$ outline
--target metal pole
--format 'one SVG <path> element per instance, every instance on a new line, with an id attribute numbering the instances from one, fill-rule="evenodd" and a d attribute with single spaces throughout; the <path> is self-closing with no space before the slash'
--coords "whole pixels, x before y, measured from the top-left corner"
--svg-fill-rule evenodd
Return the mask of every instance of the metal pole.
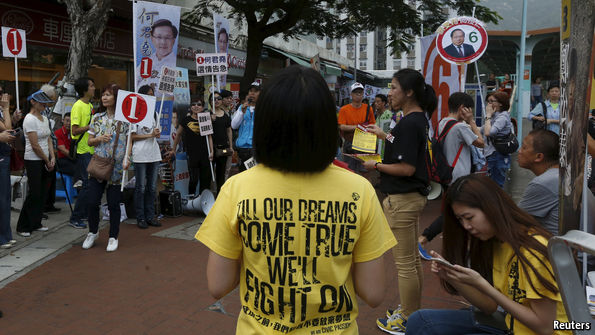
<path id="1" fill-rule="evenodd" d="M 523 0 L 522 22 L 521 27 L 520 61 L 519 76 L 517 76 L 516 84 L 517 90 L 517 122 L 519 129 L 517 129 L 517 134 L 518 142 L 522 143 L 523 132 L 522 129 L 522 121 L 523 117 L 524 105 L 522 97 L 522 91 L 519 86 L 524 79 L 525 58 L 526 42 L 526 36 L 527 0 Z"/>
<path id="2" fill-rule="evenodd" d="M 485 108 L 483 100 L 483 92 L 481 83 L 480 76 L 478 69 L 477 60 L 474 64 L 477 78 L 478 88 L 480 95 L 480 100 L 482 115 L 482 121 L 485 117 Z M 473 7 L 472 16 L 473 17 L 475 17 L 475 13 L 476 7 Z M 461 91 L 464 92 L 464 87 L 461 87 Z"/>
<path id="3" fill-rule="evenodd" d="M 20 107 L 19 98 L 20 98 L 19 93 L 19 88 L 18 69 L 17 58 L 15 55 L 14 59 L 15 75 L 15 80 L 16 100 L 17 110 L 20 111 Z"/>
<path id="4" fill-rule="evenodd" d="M 358 34 L 355 35 L 354 44 L 354 58 L 355 62 L 354 67 L 354 81 L 357 82 L 357 61 L 358 61 L 357 57 L 357 53 L 359 46 L 357 42 L 358 40 Z"/>

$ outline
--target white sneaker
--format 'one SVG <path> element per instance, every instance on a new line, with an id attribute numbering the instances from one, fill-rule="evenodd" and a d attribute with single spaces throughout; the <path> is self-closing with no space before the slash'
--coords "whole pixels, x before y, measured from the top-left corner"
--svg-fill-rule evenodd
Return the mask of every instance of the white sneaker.
<path id="1" fill-rule="evenodd" d="M 49 228 L 45 226 L 41 226 L 41 227 L 36 229 L 36 231 L 48 231 L 49 229 Z"/>
<path id="2" fill-rule="evenodd" d="M 98 237 L 98 233 L 93 233 L 89 232 L 82 246 L 83 249 L 87 249 L 91 248 L 94 244 L 95 241 Z"/>
<path id="3" fill-rule="evenodd" d="M 118 246 L 118 240 L 112 237 L 113 238 L 109 238 L 108 244 L 106 250 L 108 252 L 112 252 L 117 250 Z"/>
<path id="4" fill-rule="evenodd" d="M 29 232 L 17 232 L 18 235 L 25 237 L 30 237 L 31 235 L 31 233 Z"/>

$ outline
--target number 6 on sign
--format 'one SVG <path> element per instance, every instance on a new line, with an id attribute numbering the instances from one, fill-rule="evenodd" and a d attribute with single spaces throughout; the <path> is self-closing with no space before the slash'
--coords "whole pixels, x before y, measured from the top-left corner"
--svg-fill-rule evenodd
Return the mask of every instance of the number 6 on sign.
<path id="1" fill-rule="evenodd" d="M 27 57 L 26 46 L 26 34 L 24 30 L 7 27 L 2 27 L 2 37 L 3 53 L 3 57 L 10 57 L 25 58 Z"/>
<path id="2" fill-rule="evenodd" d="M 123 90 L 119 90 L 118 93 L 116 105 L 115 119 L 121 121 L 138 125 L 142 127 L 154 127 L 154 117 L 156 100 L 155 97 L 136 93 Z"/>

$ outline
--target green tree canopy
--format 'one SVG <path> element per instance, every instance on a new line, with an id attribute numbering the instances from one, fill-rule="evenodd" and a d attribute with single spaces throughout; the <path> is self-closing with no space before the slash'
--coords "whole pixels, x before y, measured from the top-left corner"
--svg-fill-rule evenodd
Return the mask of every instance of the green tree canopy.
<path id="1" fill-rule="evenodd" d="M 335 38 L 343 38 L 364 31 L 374 30 L 377 26 L 390 28 L 387 44 L 392 48 L 392 52 L 398 54 L 413 47 L 416 35 L 420 35 L 423 24 L 424 35 L 435 31 L 438 26 L 448 18 L 448 8 L 455 10 L 460 15 L 470 16 L 475 6 L 475 17 L 483 21 L 496 23 L 501 17 L 495 12 L 486 7 L 479 5 L 479 0 L 418 0 L 419 8 L 415 7 L 416 1 L 400 0 L 329 0 L 325 1 L 303 0 L 223 0 L 232 10 L 224 14 L 239 27 L 247 26 L 247 57 L 245 74 L 240 87 L 245 90 L 256 75 L 263 43 L 266 38 L 280 34 L 286 39 L 305 34 L 313 34 Z M 184 22 L 193 25 L 199 25 L 203 17 L 211 17 L 210 9 L 221 13 L 222 0 L 198 0 L 194 9 L 183 16 Z"/>

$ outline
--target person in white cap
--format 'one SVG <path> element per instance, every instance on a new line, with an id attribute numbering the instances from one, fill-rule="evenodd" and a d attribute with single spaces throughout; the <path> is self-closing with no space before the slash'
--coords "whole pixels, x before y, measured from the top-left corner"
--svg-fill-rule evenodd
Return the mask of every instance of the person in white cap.
<path id="1" fill-rule="evenodd" d="M 355 82 L 351 87 L 351 94 L 352 102 L 342 107 L 339 111 L 338 120 L 339 128 L 343 142 L 342 152 L 346 154 L 353 154 L 352 143 L 354 132 L 358 124 L 375 124 L 375 119 L 373 111 L 368 104 L 362 104 L 364 88 L 361 83 Z M 343 156 L 344 161 L 349 164 L 349 168 L 357 172 L 361 170 L 361 165 L 357 160 L 347 156 Z"/>
<path id="2" fill-rule="evenodd" d="M 29 237 L 33 231 L 46 231 L 49 229 L 41 224 L 43 206 L 49 185 L 50 174 L 54 173 L 55 159 L 52 142 L 50 136 L 51 133 L 48 119 L 41 114 L 48 104 L 54 102 L 43 91 L 39 90 L 31 94 L 27 99 L 27 105 L 24 110 L 29 109 L 29 113 L 25 117 L 23 124 L 23 130 L 26 135 L 26 145 L 24 157 L 28 180 L 29 187 L 29 191 L 22 207 L 17 224 L 17 233 L 24 237 Z"/>
<path id="3" fill-rule="evenodd" d="M 246 169 L 244 162 L 250 159 L 253 155 L 252 144 L 254 121 L 254 117 L 255 105 L 261 90 L 260 82 L 253 82 L 250 86 L 245 102 L 240 106 L 234 115 L 231 123 L 232 129 L 239 129 L 238 136 L 235 143 L 238 156 L 240 160 L 239 169 L 240 173 Z"/>

